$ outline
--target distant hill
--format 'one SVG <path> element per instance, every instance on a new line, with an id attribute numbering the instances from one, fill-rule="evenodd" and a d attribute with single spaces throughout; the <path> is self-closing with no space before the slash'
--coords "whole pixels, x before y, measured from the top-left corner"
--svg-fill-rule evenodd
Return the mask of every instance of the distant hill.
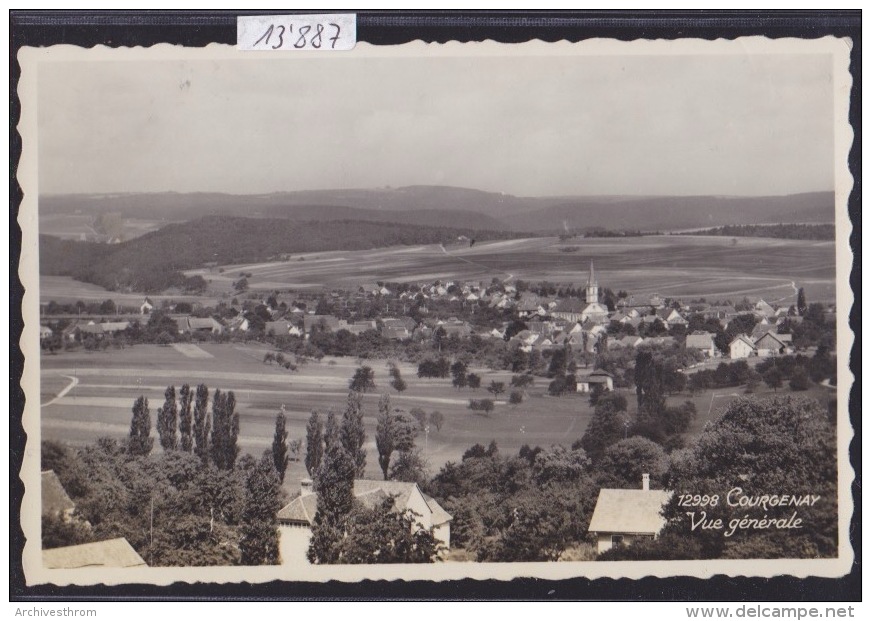
<path id="1" fill-rule="evenodd" d="M 559 203 L 536 210 L 507 216 L 503 220 L 512 230 L 544 232 L 560 230 L 567 227 L 577 231 L 599 227 L 610 229 L 633 229 L 670 231 L 713 226 L 779 223 L 833 223 L 835 214 L 834 192 L 820 192 L 773 197 L 731 197 L 709 196 L 687 197 L 617 197 L 593 199 L 582 198 L 566 199 Z"/>
<path id="2" fill-rule="evenodd" d="M 594 228 L 675 231 L 728 225 L 818 223 L 834 223 L 834 192 L 822 192 L 770 197 L 727 197 L 719 196 L 663 197 L 606 196 L 526 197 L 444 186 L 411 186 L 396 188 L 305 191 L 245 196 L 213 193 L 174 193 L 42 196 L 39 207 L 41 215 L 77 213 L 96 216 L 102 213 L 117 213 L 123 217 L 180 222 L 211 215 L 256 217 L 319 221 L 353 220 L 431 226 L 447 223 L 460 228 L 537 232 L 556 232 L 567 228 L 584 231 Z"/>
<path id="3" fill-rule="evenodd" d="M 236 195 L 213 193 L 175 193 L 41 196 L 39 205 L 40 215 L 79 214 L 95 216 L 105 213 L 115 213 L 123 217 L 180 222 L 210 215 L 285 218 L 315 221 L 353 220 L 397 223 L 426 226 L 441 226 L 448 222 L 455 227 L 496 230 L 507 228 L 497 219 L 505 210 L 495 207 L 502 195 L 454 188 L 428 188 L 406 189 L 395 189 L 307 191 L 258 195 Z M 519 199 L 512 197 L 511 208 L 517 208 Z"/>
<path id="4" fill-rule="evenodd" d="M 412 225 L 349 220 L 317 222 L 270 218 L 248 218 L 225 216 L 207 216 L 188 222 L 168 225 L 158 230 L 117 245 L 65 240 L 45 235 L 40 236 L 40 270 L 42 274 L 68 276 L 113 290 L 129 290 L 149 293 L 162 291 L 170 287 L 184 287 L 186 281 L 181 271 L 203 266 L 207 261 L 222 264 L 262 262 L 285 253 L 301 253 L 343 249 L 360 250 L 390 246 L 455 242 L 462 235 L 478 240 L 511 238 L 518 234 L 453 227 L 428 227 Z"/>

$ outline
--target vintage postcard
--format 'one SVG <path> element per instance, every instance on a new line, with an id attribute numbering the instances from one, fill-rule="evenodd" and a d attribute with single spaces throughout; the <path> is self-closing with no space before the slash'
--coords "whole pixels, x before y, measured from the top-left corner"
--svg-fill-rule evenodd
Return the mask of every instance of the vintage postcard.
<path id="1" fill-rule="evenodd" d="M 761 39 L 413 44 L 329 52 L 245 51 L 226 46 L 118 49 L 63 46 L 21 49 L 21 224 L 25 370 L 24 567 L 28 584 L 411 580 L 675 576 L 843 576 L 854 561 L 847 528 L 852 514 L 849 411 L 851 332 L 849 173 L 849 39 Z"/>

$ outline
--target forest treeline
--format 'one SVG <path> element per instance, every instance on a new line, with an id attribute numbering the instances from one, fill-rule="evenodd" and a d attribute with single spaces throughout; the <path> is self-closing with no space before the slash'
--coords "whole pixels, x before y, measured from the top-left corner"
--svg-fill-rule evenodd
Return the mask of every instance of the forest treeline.
<path id="1" fill-rule="evenodd" d="M 686 233 L 681 233 L 687 235 L 698 235 L 736 237 L 758 237 L 802 240 L 833 241 L 835 237 L 835 226 L 831 224 L 772 224 L 770 225 L 730 225 Z"/>
<path id="2" fill-rule="evenodd" d="M 194 289 L 203 285 L 200 279 L 185 277 L 181 271 L 202 267 L 205 263 L 230 264 L 261 262 L 292 254 L 336 250 L 362 250 L 381 247 L 455 242 L 461 237 L 476 240 L 498 239 L 520 236 L 512 233 L 362 221 L 302 222 L 294 220 L 212 216 L 178 224 L 171 224 L 159 230 L 126 242 L 110 245 L 92 242 L 63 240 L 45 235 L 40 235 L 40 270 L 43 275 L 67 276 L 115 291 L 161 292 L 169 288 Z"/>

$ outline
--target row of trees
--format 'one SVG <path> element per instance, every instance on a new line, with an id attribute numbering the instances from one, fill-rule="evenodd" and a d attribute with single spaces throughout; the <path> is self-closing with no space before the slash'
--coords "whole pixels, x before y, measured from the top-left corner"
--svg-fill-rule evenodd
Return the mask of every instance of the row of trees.
<path id="1" fill-rule="evenodd" d="M 164 393 L 164 403 L 157 411 L 157 432 L 165 460 L 178 459 L 172 456 L 179 453 L 197 458 L 204 472 L 235 472 L 238 456 L 239 417 L 234 392 L 217 389 L 211 397 L 211 407 L 208 387 L 204 384 L 197 385 L 195 392 L 185 383 L 176 394 L 175 386 L 168 386 Z M 288 458 L 286 419 L 283 412 L 277 416 L 275 438 L 271 451 L 267 451 L 258 462 L 245 464 L 244 493 L 245 500 L 238 518 L 238 563 L 245 565 L 274 564 L 278 562 L 277 512 L 280 507 L 280 483 L 284 478 Z M 130 433 L 123 451 L 136 458 L 150 457 L 154 442 L 151 436 L 151 420 L 147 398 L 141 396 L 134 402 Z M 210 506 L 210 520 L 214 520 L 214 506 Z M 212 474 L 216 480 L 222 477 Z"/>
<path id="2" fill-rule="evenodd" d="M 206 385 L 200 383 L 193 392 L 188 384 L 184 384 L 177 393 L 174 386 L 168 386 L 164 393 L 164 404 L 157 410 L 157 428 L 160 445 L 164 452 L 176 450 L 195 454 L 204 462 L 210 462 L 222 470 L 232 470 L 238 456 L 239 414 L 235 411 L 236 403 L 233 391 L 223 392 L 218 388 L 211 399 L 211 409 L 209 409 L 209 391 Z M 154 443 L 151 433 L 151 419 L 147 397 L 140 396 L 134 403 L 127 449 L 131 454 L 143 456 L 151 453 Z"/>
<path id="3" fill-rule="evenodd" d="M 411 563 L 434 562 L 440 547 L 431 532 L 416 526 L 414 515 L 409 511 L 395 511 L 395 498 L 388 498 L 374 506 L 365 506 L 354 497 L 354 480 L 364 476 L 366 466 L 365 435 L 363 420 L 362 394 L 351 391 L 340 423 L 331 411 L 323 425 L 317 412 L 312 414 L 307 429 L 306 467 L 313 477 L 314 489 L 317 494 L 317 510 L 312 528 L 312 535 L 307 556 L 312 563 Z M 385 477 L 396 476 L 403 455 L 413 454 L 417 426 L 413 418 L 391 408 L 388 395 L 380 399 L 376 438 L 379 465 Z M 393 454 L 399 452 L 400 459 L 391 464 Z"/>

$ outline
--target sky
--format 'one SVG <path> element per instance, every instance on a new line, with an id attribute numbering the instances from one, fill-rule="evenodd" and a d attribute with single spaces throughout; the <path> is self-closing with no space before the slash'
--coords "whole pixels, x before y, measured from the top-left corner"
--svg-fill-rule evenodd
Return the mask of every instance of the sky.
<path id="1" fill-rule="evenodd" d="M 345 53 L 301 59 L 293 54 L 273 60 L 252 52 L 241 60 L 164 60 L 51 62 L 39 66 L 38 115 L 40 193 L 213 192 L 247 194 L 320 189 L 448 185 L 526 196 L 601 195 L 779 195 L 834 188 L 832 56 L 822 54 L 537 56 L 374 58 Z"/>

